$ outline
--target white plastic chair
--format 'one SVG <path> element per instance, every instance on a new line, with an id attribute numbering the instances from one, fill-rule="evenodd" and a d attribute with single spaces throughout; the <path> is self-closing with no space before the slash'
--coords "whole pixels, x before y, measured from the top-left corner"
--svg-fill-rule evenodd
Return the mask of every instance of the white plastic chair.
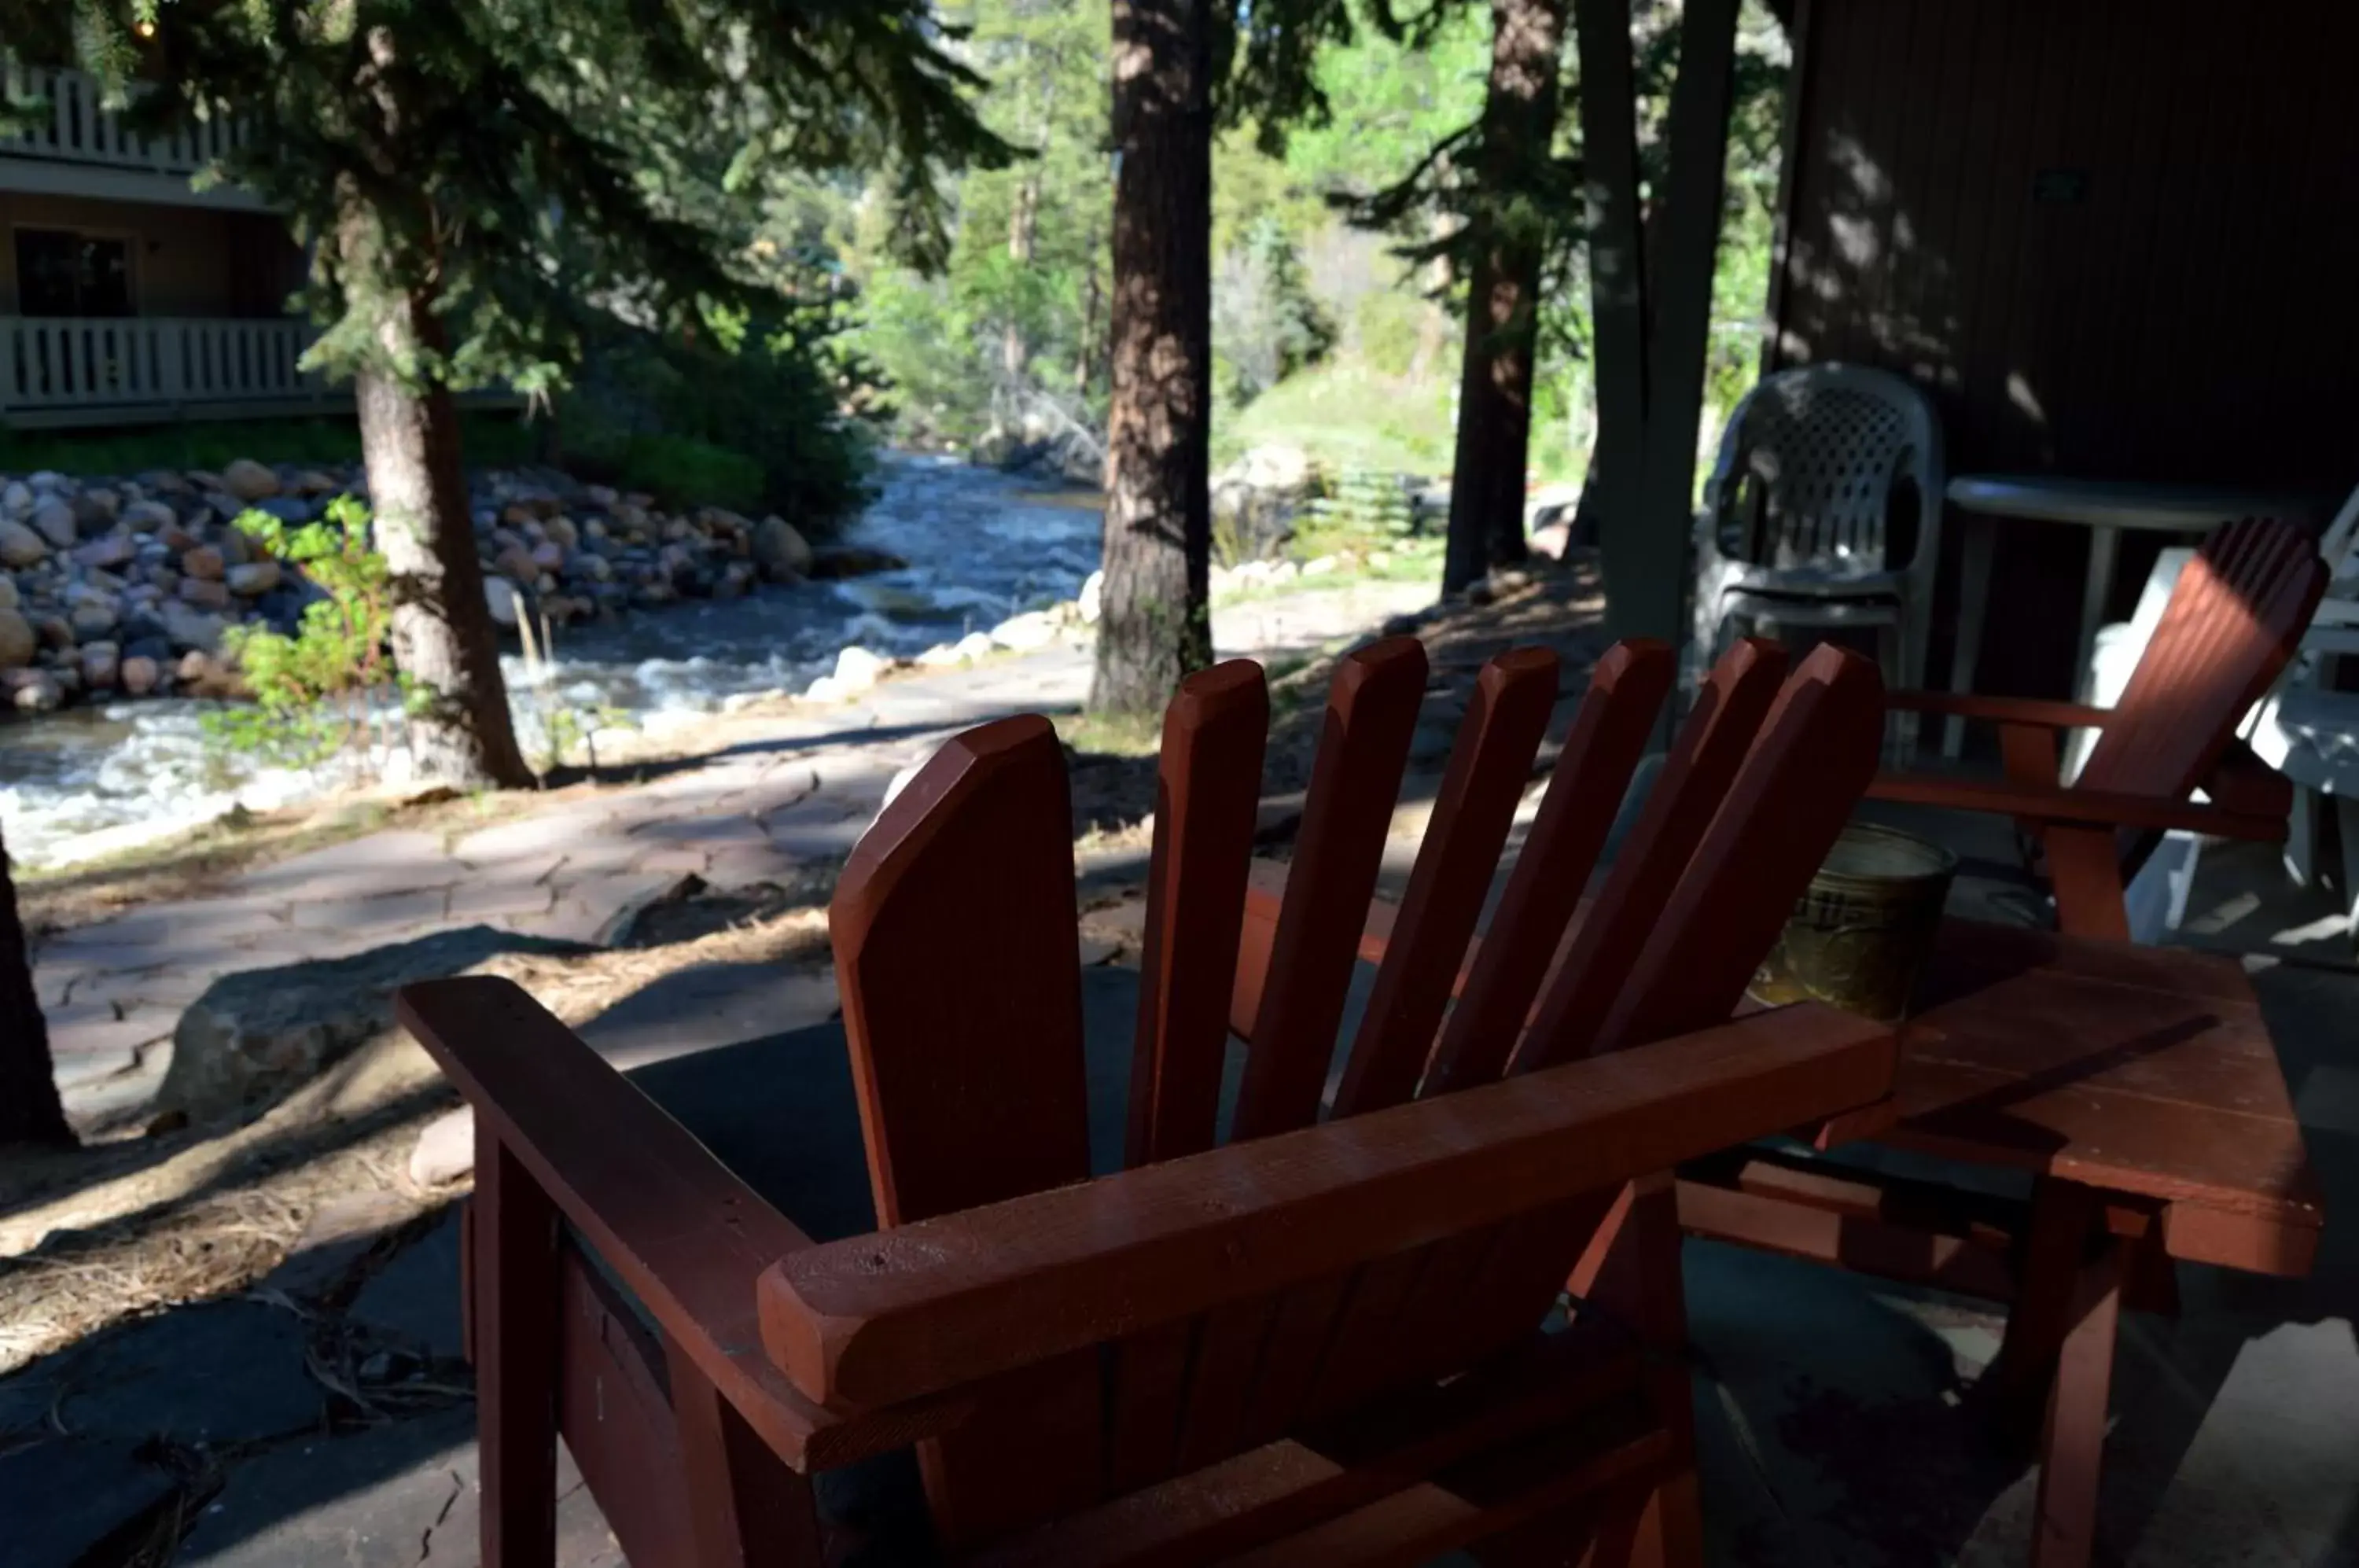
<path id="1" fill-rule="evenodd" d="M 1779 628 L 1873 627 L 1886 683 L 1894 687 L 1923 688 L 1944 483 L 1941 433 L 1936 411 L 1919 387 L 1889 373 L 1844 365 L 1817 365 L 1777 373 L 1756 384 L 1734 410 L 1707 484 L 1696 528 L 1699 562 L 1694 634 L 1698 670 L 1711 668 L 1734 622 Z M 1890 559 L 1892 506 L 1904 485 L 1914 487 L 1915 539 L 1907 561 Z M 1913 746 L 1915 716 L 1900 714 L 1897 743 L 1904 754 Z"/>

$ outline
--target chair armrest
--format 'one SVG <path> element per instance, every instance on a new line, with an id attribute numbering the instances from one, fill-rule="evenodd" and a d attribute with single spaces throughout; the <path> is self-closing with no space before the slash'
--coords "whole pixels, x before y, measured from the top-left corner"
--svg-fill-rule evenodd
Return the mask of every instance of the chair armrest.
<path id="1" fill-rule="evenodd" d="M 2072 788 L 1923 774 L 1882 773 L 1869 785 L 1867 799 L 1987 812 L 2038 822 L 2130 828 L 2151 831 L 2188 831 L 2219 836 L 2274 842 L 2286 838 L 2285 818 L 2223 807 Z"/>
<path id="2" fill-rule="evenodd" d="M 1343 1274 L 1361 1263 L 1501 1224 L 1714 1151 L 1888 1098 L 1897 1065 L 1897 1038 L 1890 1029 L 1811 1004 L 1767 1012 L 1687 1036 L 847 1240 L 788 1254 L 762 1279 L 764 1340 L 806 1396 L 872 1408 L 940 1392 L 1221 1306 Z"/>
<path id="3" fill-rule="evenodd" d="M 2114 711 L 2084 704 L 2047 700 L 1965 693 L 1949 693 L 1913 690 L 1898 690 L 1886 692 L 1886 708 L 1941 715 L 1949 715 L 2008 724 L 2022 724 L 2057 729 L 2103 727 L 2115 716 Z"/>
<path id="4" fill-rule="evenodd" d="M 844 1419 L 799 1394 L 762 1350 L 756 1320 L 757 1279 L 777 1258 L 811 1245 L 809 1237 L 727 1170 L 710 1151 L 517 985 L 505 979 L 477 975 L 421 983 L 396 992 L 395 1014 L 440 1065 L 474 1110 L 479 1149 L 486 1136 L 497 1138 L 761 1438 L 797 1469 L 840 1462 L 832 1451 Z"/>

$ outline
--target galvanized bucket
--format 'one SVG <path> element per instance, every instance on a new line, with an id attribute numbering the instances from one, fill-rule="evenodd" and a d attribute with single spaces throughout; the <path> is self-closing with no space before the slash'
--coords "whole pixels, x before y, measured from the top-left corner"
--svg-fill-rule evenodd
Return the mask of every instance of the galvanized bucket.
<path id="1" fill-rule="evenodd" d="M 1844 830 L 1747 989 L 1754 999 L 1772 1006 L 1813 999 L 1881 1021 L 1893 1022 L 1905 1017 L 1922 967 L 1930 953 L 1958 861 L 1949 851 L 1922 838 L 1880 826 L 1854 823 Z"/>

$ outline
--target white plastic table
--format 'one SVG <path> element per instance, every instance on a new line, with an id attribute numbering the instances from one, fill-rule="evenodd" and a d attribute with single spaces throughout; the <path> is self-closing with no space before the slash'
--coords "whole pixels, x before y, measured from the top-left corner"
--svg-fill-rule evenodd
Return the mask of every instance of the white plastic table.
<path id="1" fill-rule="evenodd" d="M 1955 691 L 1971 691 L 1987 615 L 1998 520 L 2013 518 L 2076 525 L 2090 529 L 2090 551 L 2074 667 L 2077 673 L 2088 668 L 2112 589 L 2120 531 L 2131 529 L 2198 539 L 2222 524 L 2248 516 L 2277 516 L 2302 521 L 2315 510 L 2306 496 L 2200 486 L 2027 474 L 1966 474 L 1952 478 L 1944 489 L 1948 504 L 1964 517 L 1958 642 L 1951 685 Z M 1957 757 L 1962 735 L 1962 723 L 1952 718 L 1944 735 L 1944 755 Z"/>

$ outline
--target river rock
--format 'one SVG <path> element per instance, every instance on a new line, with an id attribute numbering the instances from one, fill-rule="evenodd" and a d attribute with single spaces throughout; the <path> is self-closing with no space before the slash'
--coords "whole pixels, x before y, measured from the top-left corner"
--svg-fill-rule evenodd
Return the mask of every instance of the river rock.
<path id="1" fill-rule="evenodd" d="M 230 566 L 245 564 L 257 558 L 254 541 L 241 529 L 234 527 L 222 528 L 218 538 L 217 547 L 225 563 Z"/>
<path id="2" fill-rule="evenodd" d="M 225 583 L 216 580 L 183 576 L 175 590 L 180 602 L 204 611 L 226 611 L 233 602 L 229 589 Z"/>
<path id="3" fill-rule="evenodd" d="M 102 487 L 92 487 L 80 491 L 73 498 L 71 504 L 79 531 L 85 537 L 95 537 L 105 534 L 115 526 L 120 509 L 120 497 L 114 490 Z"/>
<path id="4" fill-rule="evenodd" d="M 277 474 L 267 466 L 250 459 L 239 459 L 230 463 L 219 475 L 220 486 L 241 502 L 251 504 L 279 495 L 282 487 Z"/>
<path id="5" fill-rule="evenodd" d="M 34 627 L 22 615 L 12 608 L 0 611 L 0 669 L 14 669 L 28 665 L 36 656 L 39 644 Z"/>
<path id="6" fill-rule="evenodd" d="M 833 672 L 833 678 L 840 687 L 850 692 L 864 691 L 875 686 L 889 667 L 889 661 L 884 657 L 856 644 L 841 649 Z"/>
<path id="7" fill-rule="evenodd" d="M 224 576 L 226 565 L 222 550 L 210 546 L 199 546 L 184 551 L 179 569 L 189 577 L 208 581 L 219 581 Z"/>
<path id="8" fill-rule="evenodd" d="M 112 533 L 77 547 L 72 552 L 73 561 L 85 568 L 112 569 L 125 565 L 136 560 L 137 552 L 131 536 L 121 533 Z"/>
<path id="9" fill-rule="evenodd" d="M 16 610 L 21 602 L 20 593 L 13 578 L 0 572 L 0 610 Z"/>
<path id="10" fill-rule="evenodd" d="M 33 491 L 21 480 L 9 480 L 4 487 L 0 487 L 0 513 L 11 518 L 21 518 L 29 513 L 34 504 Z"/>
<path id="11" fill-rule="evenodd" d="M 54 550 L 71 549 L 80 538 L 72 506 L 52 495 L 39 501 L 30 515 L 31 525 Z"/>
<path id="12" fill-rule="evenodd" d="M 787 582 L 810 575 L 814 554 L 800 532 L 780 517 L 772 516 L 765 517 L 754 531 L 752 541 L 753 558 L 773 581 Z"/>
<path id="13" fill-rule="evenodd" d="M 117 684 L 121 662 L 119 645 L 112 641 L 95 640 L 83 645 L 81 650 L 81 673 L 85 686 L 93 690 L 110 688 Z"/>
<path id="14" fill-rule="evenodd" d="M 36 713 L 50 712 L 62 705 L 65 689 L 57 676 L 49 671 L 13 667 L 0 673 L 0 687 L 5 687 L 9 702 L 19 711 Z"/>
<path id="15" fill-rule="evenodd" d="M 519 596 L 516 584 L 506 576 L 492 574 L 484 579 L 484 592 L 487 608 L 495 623 L 503 627 L 514 628 L 519 621 Z"/>
<path id="16" fill-rule="evenodd" d="M 90 600 L 77 605 L 71 614 L 70 620 L 75 642 L 81 644 L 108 637 L 116 627 L 120 616 L 114 605 L 103 600 Z"/>
<path id="17" fill-rule="evenodd" d="M 199 651 L 209 654 L 217 650 L 227 622 L 223 616 L 205 613 L 190 604 L 170 600 L 161 606 L 160 616 L 168 640 L 176 649 Z M 182 585 L 184 593 L 191 584 L 185 580 Z"/>
<path id="18" fill-rule="evenodd" d="M 528 555 L 538 572 L 552 573 L 561 570 L 566 561 L 566 550 L 551 540 L 534 546 Z"/>
<path id="19" fill-rule="evenodd" d="M 292 481 L 290 487 L 299 495 L 310 497 L 330 496 L 343 489 L 343 485 L 333 476 L 322 471 L 314 469 L 299 473 Z"/>
<path id="20" fill-rule="evenodd" d="M 226 582 L 229 592 L 241 597 L 253 598 L 268 593 L 278 586 L 281 579 L 280 567 L 276 560 L 266 558 L 228 569 Z"/>
<path id="21" fill-rule="evenodd" d="M 570 551 L 579 547 L 581 535 L 576 524 L 571 519 L 560 515 L 549 518 L 543 526 L 546 537 L 561 549 Z"/>
<path id="22" fill-rule="evenodd" d="M 46 648 L 61 652 L 76 647 L 79 641 L 71 624 L 64 615 L 46 615 L 32 618 L 36 634 Z"/>
<path id="23" fill-rule="evenodd" d="M 0 565 L 16 571 L 34 565 L 47 557 L 51 550 L 43 535 L 23 523 L 9 519 L 0 519 Z"/>
<path id="24" fill-rule="evenodd" d="M 122 510 L 121 520 L 136 533 L 158 534 L 178 526 L 178 517 L 171 506 L 160 501 L 144 498 L 127 504 Z"/>
<path id="25" fill-rule="evenodd" d="M 145 696 L 155 691 L 161 680 L 161 665 L 152 657 L 136 655 L 122 659 L 118 673 L 119 685 L 125 693 L 132 696 Z"/>

